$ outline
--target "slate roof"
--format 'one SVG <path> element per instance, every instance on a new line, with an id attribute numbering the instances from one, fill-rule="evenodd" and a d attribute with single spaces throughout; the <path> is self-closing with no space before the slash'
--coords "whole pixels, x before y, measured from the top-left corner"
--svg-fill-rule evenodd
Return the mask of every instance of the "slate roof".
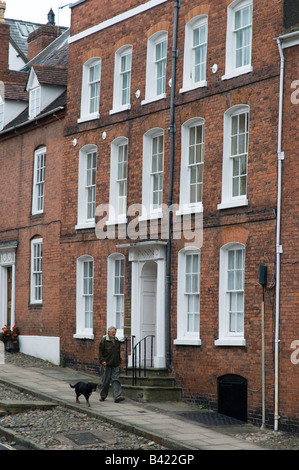
<path id="1" fill-rule="evenodd" d="M 65 91 L 47 107 L 41 111 L 41 113 L 34 118 L 34 122 L 35 121 L 44 115 L 59 108 L 65 108 L 66 104 L 67 91 Z M 7 124 L 0 133 L 4 132 L 12 128 L 17 126 L 21 126 L 23 124 L 29 123 L 30 121 L 28 117 L 28 106 L 23 112 L 18 115 L 15 119 Z"/>
<path id="2" fill-rule="evenodd" d="M 68 55 L 68 40 L 70 33 L 69 27 L 63 31 L 61 35 L 57 38 L 35 57 L 28 62 L 19 73 L 29 73 L 33 67 L 40 83 L 45 85 L 54 86 L 62 86 L 67 87 Z M 24 85 L 12 84 L 7 84 L 8 88 L 5 92 L 6 94 L 6 99 L 28 100 L 28 94 L 24 88 Z M 66 90 L 33 119 L 37 120 L 46 114 L 57 109 L 66 107 L 66 99 L 67 93 Z M 24 125 L 30 122 L 28 115 L 28 107 L 12 121 L 7 124 L 0 134 L 14 127 Z"/>
<path id="3" fill-rule="evenodd" d="M 30 22 L 21 20 L 9 19 L 5 19 L 6 23 L 10 25 L 10 40 L 14 46 L 22 56 L 27 63 L 28 51 L 28 45 L 27 41 L 29 33 L 33 32 L 44 24 Z M 65 32 L 69 28 L 60 27 L 61 31 Z"/>
<path id="4" fill-rule="evenodd" d="M 49 66 L 60 66 L 67 67 L 68 63 L 68 53 L 69 49 L 68 45 L 68 41 L 70 34 L 69 27 L 57 38 L 35 57 L 28 62 L 23 68 L 22 71 L 29 71 L 30 67 L 34 64 L 44 65 Z"/>
<path id="5" fill-rule="evenodd" d="M 23 35 L 22 32 L 26 30 L 22 29 L 21 25 L 25 25 L 25 26 L 29 33 L 43 25 L 38 23 L 34 23 L 26 21 L 11 19 L 5 19 L 6 23 L 10 25 L 10 37 L 13 44 L 23 56 L 27 61 L 28 51 L 28 45 L 27 40 L 28 36 Z"/>

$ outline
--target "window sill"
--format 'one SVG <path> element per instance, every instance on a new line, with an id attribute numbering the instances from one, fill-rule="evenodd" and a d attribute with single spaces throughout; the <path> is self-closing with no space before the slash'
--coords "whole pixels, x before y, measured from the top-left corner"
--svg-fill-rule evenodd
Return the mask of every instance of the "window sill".
<path id="1" fill-rule="evenodd" d="M 199 88 L 207 87 L 207 83 L 206 79 L 195 84 L 193 84 L 189 86 L 182 86 L 184 87 L 179 90 L 180 93 L 184 93 L 195 90 Z"/>
<path id="2" fill-rule="evenodd" d="M 141 101 L 141 105 L 149 104 L 150 103 L 161 100 L 161 99 L 165 99 L 166 97 L 166 93 L 163 94 L 158 96 L 154 96 L 149 98 L 144 99 L 146 100 Z"/>
<path id="3" fill-rule="evenodd" d="M 203 211 L 203 206 L 201 202 L 200 204 L 192 206 L 183 204 L 183 205 L 182 209 L 181 206 L 177 212 L 176 210 L 176 214 L 177 216 L 186 215 L 198 213 L 202 213 Z"/>
<path id="4" fill-rule="evenodd" d="M 239 69 L 235 69 L 230 72 L 229 72 L 221 77 L 222 80 L 227 80 L 233 78 L 249 73 L 253 71 L 253 67 L 250 65 L 251 66 L 241 67 Z"/>
<path id="5" fill-rule="evenodd" d="M 201 339 L 193 339 L 183 338 L 181 339 L 174 339 L 173 344 L 178 345 L 184 345 L 189 346 L 187 345 L 194 346 L 201 346 Z"/>
<path id="6" fill-rule="evenodd" d="M 162 211 L 160 212 L 155 213 L 151 213 L 148 215 L 142 215 L 138 217 L 138 221 L 141 222 L 151 220 L 161 219 L 163 218 L 163 214 Z"/>
<path id="7" fill-rule="evenodd" d="M 246 346 L 246 340 L 242 337 L 238 337 L 240 338 L 224 338 L 216 340 L 214 344 L 216 345 L 214 346 Z"/>
<path id="8" fill-rule="evenodd" d="M 119 218 L 121 219 L 108 220 L 106 221 L 106 225 L 108 226 L 115 225 L 126 224 L 127 222 L 127 218 Z"/>
<path id="9" fill-rule="evenodd" d="M 96 227 L 96 225 L 95 221 L 90 222 L 86 223 L 78 224 L 75 226 L 75 230 L 80 230 L 94 228 Z"/>
<path id="10" fill-rule="evenodd" d="M 30 302 L 29 307 L 29 308 L 42 307 L 43 305 L 42 301 L 38 301 L 40 302 Z"/>
<path id="11" fill-rule="evenodd" d="M 81 333 L 77 333 L 73 335 L 73 338 L 78 339 L 88 339 L 93 340 L 94 338 L 94 334 L 90 333 L 90 334 Z"/>
<path id="12" fill-rule="evenodd" d="M 44 214 L 44 210 L 40 210 L 42 211 L 32 211 L 31 215 L 32 217 L 37 216 L 43 215 Z"/>
<path id="13" fill-rule="evenodd" d="M 217 209 L 219 210 L 226 209 L 235 208 L 237 207 L 248 206 L 248 200 L 247 198 L 245 199 L 240 199 L 233 201 L 224 202 L 217 205 Z"/>
<path id="14" fill-rule="evenodd" d="M 77 120 L 78 123 L 82 123 L 98 119 L 100 118 L 100 113 L 96 113 L 94 114 L 81 117 Z"/>
<path id="15" fill-rule="evenodd" d="M 131 109 L 131 105 L 130 104 L 126 104 L 128 105 L 121 106 L 117 108 L 115 108 L 109 111 L 109 115 L 111 115 L 125 111 L 129 110 Z"/>

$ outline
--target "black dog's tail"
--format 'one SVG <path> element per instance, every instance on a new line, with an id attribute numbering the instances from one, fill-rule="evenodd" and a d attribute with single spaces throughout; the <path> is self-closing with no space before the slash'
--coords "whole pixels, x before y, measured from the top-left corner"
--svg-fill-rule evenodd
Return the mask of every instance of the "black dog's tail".
<path id="1" fill-rule="evenodd" d="M 75 385 L 69 384 L 71 388 L 75 388 Z"/>

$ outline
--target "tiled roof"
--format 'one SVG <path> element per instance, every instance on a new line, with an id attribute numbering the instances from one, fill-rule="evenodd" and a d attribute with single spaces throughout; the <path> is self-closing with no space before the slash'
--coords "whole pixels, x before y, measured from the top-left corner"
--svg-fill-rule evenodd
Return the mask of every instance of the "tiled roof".
<path id="1" fill-rule="evenodd" d="M 10 100 L 28 101 L 28 94 L 25 90 L 23 84 L 11 83 L 6 83 L 5 86 L 5 99 Z"/>
<path id="2" fill-rule="evenodd" d="M 57 86 L 67 86 L 67 67 L 55 66 L 37 65 L 33 65 L 32 69 L 33 68 L 40 84 L 43 84 Z"/>

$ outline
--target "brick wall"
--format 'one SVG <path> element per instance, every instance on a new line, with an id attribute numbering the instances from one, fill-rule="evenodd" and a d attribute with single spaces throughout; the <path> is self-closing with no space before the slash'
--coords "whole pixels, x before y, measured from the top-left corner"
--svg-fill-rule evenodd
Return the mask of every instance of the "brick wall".
<path id="1" fill-rule="evenodd" d="M 16 293 L 15 316 L 22 335 L 51 336 L 59 336 L 60 301 L 59 297 L 60 279 L 60 224 L 61 202 L 61 175 L 63 140 L 62 126 L 63 121 L 49 119 L 42 127 L 34 126 L 28 127 L 24 133 L 13 133 L 0 141 L 0 154 L 1 170 L 0 174 L 1 196 L 1 213 L 0 242 L 13 241 L 19 242 L 16 254 L 16 280 L 15 289 Z M 30 305 L 30 241 L 37 236 L 43 237 L 43 305 Z M 47 146 L 45 181 L 44 213 L 39 215 L 32 215 L 32 199 L 34 152 L 40 146 Z"/>

